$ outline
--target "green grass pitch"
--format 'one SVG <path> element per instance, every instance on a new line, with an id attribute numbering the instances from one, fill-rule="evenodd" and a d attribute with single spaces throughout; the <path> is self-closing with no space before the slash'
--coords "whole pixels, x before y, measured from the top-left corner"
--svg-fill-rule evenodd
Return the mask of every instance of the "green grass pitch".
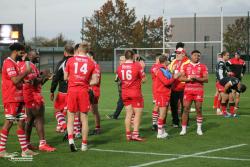
<path id="1" fill-rule="evenodd" d="M 169 139 L 162 140 L 156 139 L 156 133 L 151 131 L 151 113 L 153 108 L 151 93 L 151 79 L 149 74 L 147 82 L 143 86 L 143 92 L 145 105 L 140 134 L 145 137 L 146 141 L 141 143 L 135 142 L 126 142 L 125 138 L 124 121 L 124 117 L 125 111 L 123 110 L 119 120 L 107 120 L 104 114 L 112 113 L 115 108 L 118 96 L 116 83 L 114 81 L 114 74 L 103 74 L 101 88 L 101 96 L 99 106 L 102 119 L 101 125 L 103 134 L 89 137 L 89 146 L 90 150 L 86 152 L 79 151 L 75 153 L 70 152 L 67 142 L 62 142 L 62 135 L 55 132 L 56 121 L 54 117 L 53 105 L 49 98 L 50 81 L 43 88 L 43 93 L 46 103 L 46 138 L 48 143 L 56 147 L 57 151 L 50 153 L 46 153 L 40 152 L 39 156 L 35 156 L 32 162 L 13 162 L 7 159 L 0 158 L 0 167 L 19 166 L 23 166 L 27 167 L 32 166 L 53 166 L 57 167 L 100 166 L 104 167 L 117 166 L 131 166 L 186 167 L 200 166 L 207 167 L 242 167 L 250 166 L 250 107 L 249 100 L 250 93 L 249 89 L 242 95 L 239 112 L 241 118 L 224 118 L 216 115 L 212 108 L 213 100 L 213 96 L 215 92 L 215 81 L 214 74 L 210 74 L 209 83 L 205 85 L 205 101 L 203 106 L 204 120 L 203 126 L 204 136 L 196 136 L 196 128 L 195 113 L 191 113 L 190 127 L 186 136 L 179 136 L 180 129 L 171 128 L 171 115 L 168 113 L 167 126 L 167 131 L 170 135 Z M 15 134 L 16 126 L 13 126 L 8 139 L 7 148 L 8 152 L 20 152 L 20 147 L 17 138 Z M 35 129 L 33 130 L 32 140 L 34 144 L 38 144 L 38 138 Z M 90 122 L 89 120 L 90 129 L 94 128 L 93 114 L 89 114 Z M 4 119 L 3 114 L 3 108 L 1 104 L 0 113 L 0 125 L 1 127 Z M 243 81 L 249 88 L 250 76 L 246 75 Z M 76 140 L 76 145 L 80 148 L 81 140 Z"/>

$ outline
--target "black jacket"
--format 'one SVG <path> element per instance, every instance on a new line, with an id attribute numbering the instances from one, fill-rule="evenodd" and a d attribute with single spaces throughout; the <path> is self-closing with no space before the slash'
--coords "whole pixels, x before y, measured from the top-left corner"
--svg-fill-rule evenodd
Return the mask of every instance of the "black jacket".
<path id="1" fill-rule="evenodd" d="M 68 84 L 67 83 L 64 79 L 64 71 L 66 64 L 67 60 L 71 57 L 67 56 L 69 57 L 64 57 L 57 65 L 56 69 L 55 70 L 55 75 L 53 77 L 51 85 L 51 90 L 50 88 L 51 93 L 54 93 L 56 89 L 58 84 L 59 84 L 59 86 L 58 91 L 63 93 L 67 93 Z"/>

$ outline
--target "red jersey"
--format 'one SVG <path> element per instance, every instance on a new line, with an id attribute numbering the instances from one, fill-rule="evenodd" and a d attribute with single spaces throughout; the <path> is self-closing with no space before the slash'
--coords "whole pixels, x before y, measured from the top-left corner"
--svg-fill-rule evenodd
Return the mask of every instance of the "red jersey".
<path id="1" fill-rule="evenodd" d="M 140 64 L 135 62 L 126 62 L 119 66 L 118 65 L 117 74 L 118 76 L 121 81 L 122 89 L 122 96 L 125 97 L 142 97 L 141 90 L 141 84 L 142 80 L 145 76 L 145 74 Z"/>
<path id="2" fill-rule="evenodd" d="M 169 66 L 170 71 L 174 74 L 179 73 L 181 69 L 181 67 L 185 64 L 189 63 L 190 61 L 186 56 L 181 60 L 176 60 L 178 59 L 173 60 Z M 180 82 L 179 79 L 175 79 L 173 84 L 172 86 L 172 90 L 175 91 L 183 91 L 185 86 L 185 82 Z"/>
<path id="3" fill-rule="evenodd" d="M 154 64 L 153 64 L 150 70 L 151 75 L 152 79 L 152 93 L 155 94 L 156 93 L 155 89 L 156 91 L 155 81 L 156 77 L 156 73 L 159 65 L 160 64 L 156 63 Z"/>
<path id="4" fill-rule="evenodd" d="M 204 64 L 198 63 L 194 64 L 190 62 L 190 63 L 183 65 L 181 72 L 184 73 L 187 78 L 191 78 L 193 77 L 197 78 L 201 78 L 206 75 L 208 74 L 208 70 L 206 65 Z M 185 87 L 185 91 L 198 91 L 203 90 L 203 83 L 201 82 L 196 81 L 192 81 L 190 82 L 186 82 Z"/>
<path id="5" fill-rule="evenodd" d="M 246 70 L 246 65 L 244 60 L 242 59 L 232 58 L 226 63 L 228 63 L 232 73 L 233 73 L 232 77 L 233 76 L 237 78 L 241 79 L 241 74 L 244 74 Z"/>
<path id="6" fill-rule="evenodd" d="M 11 77 L 14 77 L 19 75 L 20 73 L 20 69 L 16 62 L 12 59 L 9 57 L 4 60 L 2 70 L 2 95 L 3 103 L 18 102 L 23 102 L 23 98 L 22 83 L 18 83 L 16 86 L 11 79 Z"/>
<path id="7" fill-rule="evenodd" d="M 93 73 L 94 73 L 95 67 L 95 65 L 93 61 L 87 56 L 82 56 L 76 55 L 76 56 L 69 58 L 66 65 L 65 72 L 69 73 L 68 74 L 68 89 L 72 89 L 77 90 L 80 88 L 88 90 L 89 88 L 89 82 Z"/>
<path id="8" fill-rule="evenodd" d="M 24 93 L 32 91 L 40 92 L 41 94 L 42 85 L 40 84 L 36 87 L 32 84 L 28 83 L 31 81 L 38 77 L 39 77 L 40 73 L 36 66 L 32 62 L 28 62 L 30 63 L 30 67 L 32 70 L 32 72 L 25 77 L 24 80 L 23 89 Z M 18 64 L 20 68 L 22 73 L 26 70 L 26 66 L 25 61 L 22 61 L 18 63 Z"/>
<path id="9" fill-rule="evenodd" d="M 174 81 L 174 79 L 173 78 L 169 79 L 165 76 L 164 75 L 162 71 L 159 69 L 162 68 L 166 69 L 167 68 L 163 65 L 158 65 L 158 69 L 156 73 L 155 85 L 156 89 L 156 96 L 164 95 L 165 96 L 170 96 L 171 90 L 171 86 Z"/>
<path id="10" fill-rule="evenodd" d="M 95 61 L 95 69 L 94 73 L 97 74 L 99 81 L 97 85 L 91 86 L 92 90 L 94 91 L 94 95 L 96 96 L 100 96 L 100 91 L 101 77 L 101 73 L 99 63 L 98 65 Z"/>

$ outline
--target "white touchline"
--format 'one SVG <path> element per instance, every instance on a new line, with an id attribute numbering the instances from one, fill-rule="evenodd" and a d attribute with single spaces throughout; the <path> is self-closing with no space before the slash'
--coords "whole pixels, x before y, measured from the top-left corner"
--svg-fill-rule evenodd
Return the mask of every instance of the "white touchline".
<path id="1" fill-rule="evenodd" d="M 177 157 L 184 156 L 190 156 L 188 155 L 182 154 L 178 154 L 162 153 L 146 152 L 130 151 L 118 150 L 102 149 L 97 149 L 93 148 L 89 150 L 94 151 L 103 152 L 120 153 L 136 154 L 149 155 L 166 156 L 179 156 Z M 196 155 L 195 157 L 195 155 L 191 157 L 195 158 L 199 158 L 214 159 L 224 160 L 241 161 L 250 161 L 250 159 L 239 158 L 227 157 L 222 157 L 208 156 Z"/>
<path id="2" fill-rule="evenodd" d="M 225 150 L 235 148 L 241 147 L 246 145 L 248 144 L 238 144 L 240 145 L 235 145 L 227 147 L 220 148 L 206 151 L 202 152 L 200 152 L 188 155 L 180 155 L 179 157 L 166 159 L 155 161 L 154 161 L 147 163 L 141 164 L 133 166 L 130 167 L 141 167 L 148 166 L 161 163 L 166 162 L 172 161 L 185 158 L 197 156 L 209 153 Z"/>
<path id="3" fill-rule="evenodd" d="M 99 149 L 97 149 L 91 148 L 93 149 L 89 149 L 93 151 L 106 152 L 119 153 L 123 153 L 136 154 L 151 155 L 155 155 L 170 156 L 180 156 L 180 154 L 175 154 L 161 153 L 145 152 L 130 151 L 116 150 Z"/>

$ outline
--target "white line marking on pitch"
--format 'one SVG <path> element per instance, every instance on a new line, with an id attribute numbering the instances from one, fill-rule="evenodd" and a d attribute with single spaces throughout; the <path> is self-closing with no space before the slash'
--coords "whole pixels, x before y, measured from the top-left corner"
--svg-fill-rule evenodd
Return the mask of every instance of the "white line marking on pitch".
<path id="1" fill-rule="evenodd" d="M 235 148 L 241 147 L 246 145 L 248 144 L 238 144 L 240 145 L 235 145 L 227 147 L 220 148 L 206 151 L 202 152 L 200 152 L 188 155 L 182 155 L 178 157 L 174 158 L 165 159 L 156 161 L 154 161 L 147 163 L 137 165 L 133 166 L 130 167 L 141 167 L 148 166 L 161 163 L 166 162 L 172 161 L 185 158 L 197 156 L 209 153 L 225 150 Z"/>
<path id="2" fill-rule="evenodd" d="M 120 153 L 137 154 L 147 155 L 151 155 L 166 156 L 190 156 L 188 155 L 182 154 L 178 154 L 162 153 L 146 152 L 130 151 L 119 150 L 101 149 L 97 149 L 93 148 L 89 150 L 94 151 L 103 152 Z M 250 159 L 237 158 L 229 157 L 221 157 L 209 156 L 195 155 L 197 156 L 193 156 L 191 157 L 198 158 L 214 159 L 225 160 L 242 161 L 250 161 Z"/>

